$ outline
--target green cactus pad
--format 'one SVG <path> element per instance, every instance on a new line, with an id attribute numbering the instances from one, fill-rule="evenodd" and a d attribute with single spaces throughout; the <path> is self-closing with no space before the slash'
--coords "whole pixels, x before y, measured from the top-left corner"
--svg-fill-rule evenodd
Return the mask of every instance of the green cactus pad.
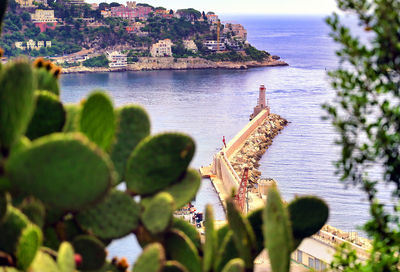
<path id="1" fill-rule="evenodd" d="M 60 272 L 73 272 L 75 271 L 75 267 L 74 250 L 71 244 L 67 242 L 63 242 L 60 246 L 57 256 L 57 264 L 59 268 Z"/>
<path id="2" fill-rule="evenodd" d="M 228 231 L 219 247 L 214 264 L 214 271 L 218 272 L 222 271 L 226 264 L 231 260 L 235 258 L 239 258 L 239 253 L 236 247 L 233 236 L 233 232 L 229 229 Z"/>
<path id="3" fill-rule="evenodd" d="M 167 227 L 171 224 L 174 208 L 174 204 L 172 196 L 167 193 L 163 192 L 156 195 L 145 207 L 145 209 L 142 215 L 142 221 L 144 225 L 152 234 L 156 234 L 162 232 L 167 229 Z"/>
<path id="4" fill-rule="evenodd" d="M 95 143 L 104 150 L 108 150 L 113 140 L 115 132 L 115 116 L 113 106 L 111 101 L 108 96 L 104 93 L 100 92 L 93 92 L 84 103 L 79 122 L 80 127 L 80 131 L 84 133 L 91 141 Z"/>
<path id="5" fill-rule="evenodd" d="M 28 217 L 31 222 L 35 224 L 41 228 L 43 227 L 45 220 L 45 208 L 43 204 L 39 200 L 32 198 L 26 198 L 19 207 L 20 210 Z"/>
<path id="6" fill-rule="evenodd" d="M 56 95 L 57 96 L 59 96 L 60 92 L 60 90 L 58 80 L 51 72 L 44 68 L 36 68 L 34 71 L 36 79 L 37 79 L 37 85 L 36 90 L 44 90 L 52 93 Z"/>
<path id="7" fill-rule="evenodd" d="M 76 221 L 74 217 L 70 217 L 59 223 L 58 223 L 57 227 L 58 236 L 63 240 L 69 241 L 73 241 L 77 236 L 81 235 L 86 234 L 79 226 Z"/>
<path id="8" fill-rule="evenodd" d="M 306 196 L 297 198 L 288 205 L 288 209 L 291 223 L 294 242 L 293 246 L 292 251 L 296 249 L 300 244 L 303 239 L 312 235 L 321 229 L 324 225 L 328 219 L 329 215 L 329 209 L 326 203 L 322 200 L 318 198 L 310 196 Z M 303 219 L 306 218 L 307 220 Z"/>
<path id="9" fill-rule="evenodd" d="M 26 135 L 29 139 L 33 140 L 40 137 L 56 132 L 60 132 L 64 126 L 66 115 L 65 111 L 62 104 L 59 100 L 57 96 L 47 91 L 35 91 L 36 105 L 34 113 L 32 118 L 27 128 Z"/>
<path id="10" fill-rule="evenodd" d="M 216 254 L 217 246 L 216 244 L 217 238 L 214 225 L 214 218 L 212 206 L 208 204 L 206 207 L 205 218 L 205 223 L 204 221 L 205 229 L 205 241 L 203 249 L 204 254 L 203 259 L 203 271 L 206 272 L 210 271 L 214 262 L 214 259 Z"/>
<path id="11" fill-rule="evenodd" d="M 159 272 L 161 271 L 165 261 L 165 255 L 164 250 L 161 244 L 157 243 L 152 243 L 154 244 L 147 245 L 144 249 L 142 253 L 137 260 L 134 265 L 132 271 L 135 272 L 140 272 L 144 271 L 149 272 Z"/>
<path id="12" fill-rule="evenodd" d="M 14 156 L 13 155 L 26 149 L 31 145 L 31 141 L 25 136 L 21 136 L 18 140 L 15 141 L 11 148 L 10 156 Z"/>
<path id="13" fill-rule="evenodd" d="M 285 272 L 289 271 L 290 265 L 290 257 L 293 241 L 288 214 L 286 209 L 283 205 L 279 192 L 275 188 L 271 188 L 268 193 L 267 202 L 263 212 L 263 229 L 265 245 L 268 251 L 272 269 L 275 272 Z"/>
<path id="14" fill-rule="evenodd" d="M 185 172 L 194 154 L 195 145 L 192 139 L 188 136 L 176 133 L 166 133 L 154 136 L 150 136 L 140 142 L 131 155 L 128 161 L 126 172 L 126 178 L 127 188 L 131 191 L 142 195 L 151 194 L 161 190 L 178 181 Z"/>
<path id="15" fill-rule="evenodd" d="M 62 210 L 77 211 L 90 204 L 94 204 L 103 198 L 109 189 L 114 177 L 112 167 L 107 155 L 95 146 L 89 142 L 87 138 L 77 132 L 76 134 L 54 134 L 43 137 L 33 142 L 30 148 L 12 157 L 7 164 L 7 168 L 10 179 L 15 190 L 26 194 L 30 194 L 41 200 L 46 205 L 54 209 Z"/>
<path id="16" fill-rule="evenodd" d="M 105 262 L 106 254 L 104 246 L 99 240 L 94 237 L 87 235 L 83 235 L 76 237 L 72 243 L 76 253 L 80 254 L 82 257 L 82 264 L 76 268 L 79 270 L 95 270 L 99 269 L 103 266 Z"/>
<path id="17" fill-rule="evenodd" d="M 234 259 L 232 259 L 232 260 L 228 262 L 222 271 L 223 272 L 245 272 L 245 265 L 242 259 L 238 258 Z"/>
<path id="18" fill-rule="evenodd" d="M 188 237 L 193 243 L 197 249 L 201 249 L 201 244 L 200 235 L 196 228 L 190 223 L 188 221 L 175 217 L 174 216 L 172 224 L 172 228 L 179 230 L 186 234 Z"/>
<path id="19" fill-rule="evenodd" d="M 172 230 L 165 235 L 165 242 L 164 247 L 165 247 L 168 259 L 175 260 L 179 262 L 186 267 L 188 271 L 195 272 L 201 272 L 202 270 L 201 261 L 197 250 L 195 246 L 187 236 L 182 232 L 178 230 Z"/>
<path id="20" fill-rule="evenodd" d="M 28 226 L 29 222 L 28 218 L 19 210 L 15 208 L 10 205 L 8 205 L 7 215 L 4 221 L 0 226 L 0 250 L 10 254 L 14 254 L 17 248 L 18 242 L 23 230 Z"/>
<path id="21" fill-rule="evenodd" d="M 43 241 L 43 245 L 54 250 L 57 250 L 59 247 L 61 243 L 61 242 L 54 227 L 47 227 L 43 229 L 43 237 L 44 235 Z"/>
<path id="22" fill-rule="evenodd" d="M 1 177 L 0 175 L 0 192 L 2 192 L 9 191 L 11 188 L 11 183 L 8 178 L 4 177 L 5 176 Z"/>
<path id="23" fill-rule="evenodd" d="M 253 267 L 253 262 L 252 251 L 255 247 L 256 242 L 255 241 L 255 236 L 250 224 L 247 219 L 248 218 L 243 217 L 237 208 L 235 203 L 234 203 L 233 199 L 227 199 L 227 217 L 230 227 L 233 232 L 233 236 L 236 247 L 239 253 L 241 258 L 245 261 L 246 267 L 249 269 Z"/>
<path id="24" fill-rule="evenodd" d="M 37 253 L 35 258 L 29 270 L 31 272 L 60 272 L 59 268 L 54 260 L 50 255 L 39 250 Z"/>
<path id="25" fill-rule="evenodd" d="M 66 104 L 68 105 L 64 105 L 64 106 L 66 113 L 66 119 L 65 124 L 63 130 L 65 132 L 74 132 L 79 131 L 79 122 L 81 110 L 81 106 L 80 105 L 70 104 Z"/>
<path id="26" fill-rule="evenodd" d="M 22 270 L 26 270 L 30 266 L 34 259 L 41 245 L 42 241 L 42 232 L 37 226 L 33 225 L 29 225 L 23 230 L 19 239 L 18 244 L 16 251 L 17 268 Z"/>
<path id="27" fill-rule="evenodd" d="M 111 149 L 111 154 L 110 156 L 119 175 L 119 181 L 124 180 L 125 171 L 127 162 L 130 155 L 139 142 L 150 134 L 150 120 L 145 110 L 139 106 L 126 106 L 116 111 L 117 119 L 117 125 L 115 141 Z"/>
<path id="28" fill-rule="evenodd" d="M 162 270 L 162 272 L 189 272 L 183 265 L 176 261 L 167 261 L 164 266 Z"/>
<path id="29" fill-rule="evenodd" d="M 34 108 L 34 87 L 35 83 L 31 66 L 27 61 L 20 60 L 8 63 L 4 68 L 0 70 L 0 149 L 8 150 L 15 141 L 24 133 L 31 118 Z"/>
<path id="30" fill-rule="evenodd" d="M 106 196 L 104 200 L 95 206 L 87 209 L 79 213 L 76 217 L 78 224 L 85 230 L 93 234 L 102 239 L 113 239 L 120 238 L 128 234 L 137 228 L 140 215 L 140 205 L 135 202 L 132 197 L 121 191 L 113 190 Z"/>
<path id="31" fill-rule="evenodd" d="M 256 247 L 253 256 L 254 259 L 259 255 L 264 248 L 264 238 L 262 229 L 263 219 L 262 221 L 263 208 L 259 208 L 259 209 L 252 211 L 248 214 L 247 218 L 250 224 L 255 235 L 256 241 Z"/>
<path id="32" fill-rule="evenodd" d="M 4 221 L 6 217 L 9 203 L 10 203 L 10 201 L 8 193 L 4 192 L 3 192 L 1 193 L 0 194 L 0 223 L 1 225 Z"/>
<path id="33" fill-rule="evenodd" d="M 229 231 L 229 227 L 226 223 L 225 225 L 220 227 L 216 232 L 217 241 L 217 245 L 221 245 L 226 235 L 227 235 Z"/>

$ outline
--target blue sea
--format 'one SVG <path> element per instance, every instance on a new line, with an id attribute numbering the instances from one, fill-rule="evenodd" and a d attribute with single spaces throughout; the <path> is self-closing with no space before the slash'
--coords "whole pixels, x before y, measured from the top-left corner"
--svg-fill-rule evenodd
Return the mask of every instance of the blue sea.
<path id="1" fill-rule="evenodd" d="M 213 155 L 221 147 L 223 135 L 229 140 L 248 122 L 249 115 L 257 101 L 259 84 L 265 84 L 271 110 L 287 119 L 290 123 L 275 139 L 273 144 L 262 158 L 260 168 L 263 176 L 277 179 L 282 196 L 289 201 L 297 195 L 316 195 L 326 200 L 330 207 L 329 224 L 347 231 L 354 231 L 368 220 L 368 205 L 365 200 L 365 195 L 354 187 L 345 188 L 334 173 L 333 161 L 338 158 L 339 150 L 334 141 L 337 136 L 329 122 L 321 119 L 325 113 L 320 104 L 333 100 L 334 92 L 330 85 L 327 72 L 339 65 L 334 52 L 337 47 L 329 36 L 329 29 L 322 16 L 307 17 L 303 16 L 238 16 L 224 15 L 221 20 L 241 23 L 248 29 L 248 41 L 258 48 L 279 56 L 291 66 L 284 67 L 257 68 L 246 70 L 153 71 L 63 75 L 61 80 L 62 84 L 62 100 L 66 102 L 78 102 L 95 89 L 107 90 L 117 106 L 133 103 L 142 105 L 147 109 L 152 121 L 152 133 L 167 131 L 178 131 L 188 133 L 196 140 L 197 146 L 196 154 L 191 166 L 196 168 L 210 163 Z M 203 210 L 206 203 L 211 203 L 214 207 L 217 219 L 224 219 L 224 214 L 218 199 L 209 180 L 205 179 L 197 196 L 195 204 L 198 210 Z M 109 256 L 125 256 L 132 261 L 140 254 L 140 249 L 133 235 L 112 243 L 109 248 Z M 383 196 L 389 198 L 388 189 L 383 187 Z"/>

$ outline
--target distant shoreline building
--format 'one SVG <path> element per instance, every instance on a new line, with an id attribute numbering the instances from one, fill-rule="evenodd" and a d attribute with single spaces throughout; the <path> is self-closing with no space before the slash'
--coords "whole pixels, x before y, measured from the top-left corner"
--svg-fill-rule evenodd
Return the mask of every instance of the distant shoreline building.
<path id="1" fill-rule="evenodd" d="M 166 40 L 161 40 L 151 46 L 151 48 L 150 52 L 152 57 L 161 57 L 172 56 L 172 46 L 173 44 L 171 40 L 169 39 L 164 39 Z"/>
<path id="2" fill-rule="evenodd" d="M 108 52 L 107 50 L 106 55 L 107 53 L 107 58 L 109 61 L 109 67 L 112 68 L 126 68 L 127 66 L 127 55 L 122 53 L 118 51 Z"/>
<path id="3" fill-rule="evenodd" d="M 226 47 L 224 43 L 220 42 L 218 43 L 218 42 L 214 40 L 209 40 L 211 41 L 207 41 L 204 43 L 203 44 L 208 50 L 213 51 L 218 51 L 218 45 L 219 43 L 219 50 L 222 51 L 226 50 Z"/>
<path id="4" fill-rule="evenodd" d="M 190 51 L 194 53 L 197 53 L 198 52 L 198 48 L 196 44 L 193 40 L 183 40 L 183 44 L 186 50 Z"/>
<path id="5" fill-rule="evenodd" d="M 37 9 L 36 8 L 35 13 L 31 14 L 31 19 L 33 24 L 37 27 L 39 27 L 41 32 L 43 32 L 47 30 L 47 29 L 51 29 L 53 30 L 55 29 L 57 24 L 57 20 L 54 16 L 54 10 L 47 10 Z"/>
<path id="6" fill-rule="evenodd" d="M 29 41 L 25 42 L 15 42 L 14 44 L 16 48 L 23 50 L 38 50 L 43 47 L 50 47 L 52 46 L 52 42 L 50 41 L 35 41 L 31 39 Z"/>

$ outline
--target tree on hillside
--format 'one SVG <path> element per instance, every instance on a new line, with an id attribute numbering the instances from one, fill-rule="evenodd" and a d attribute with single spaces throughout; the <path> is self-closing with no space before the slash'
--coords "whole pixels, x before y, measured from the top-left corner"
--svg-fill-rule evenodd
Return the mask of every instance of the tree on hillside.
<path id="1" fill-rule="evenodd" d="M 120 4 L 116 2 L 113 2 L 109 4 L 109 6 L 110 8 L 115 7 L 117 7 L 121 5 L 122 4 Z"/>
<path id="2" fill-rule="evenodd" d="M 364 230 L 373 241 L 373 247 L 370 258 L 365 262 L 360 262 L 355 258 L 356 254 L 344 246 L 332 265 L 332 269 L 347 271 L 398 271 L 400 264 L 400 242 L 399 208 L 386 205 L 379 201 L 377 194 L 381 184 L 391 184 L 393 200 L 398 205 L 400 197 L 400 86 L 400 49 L 399 42 L 400 16 L 400 2 L 389 0 L 337 0 L 339 8 L 347 13 L 352 13 L 357 16 L 359 24 L 369 38 L 369 42 L 363 42 L 344 25 L 336 13 L 326 20 L 332 30 L 331 36 L 341 47 L 337 52 L 342 64 L 337 70 L 329 73 L 332 80 L 332 85 L 336 90 L 336 98 L 334 102 L 325 106 L 333 123 L 340 135 L 338 143 L 341 147 L 341 156 L 336 163 L 337 168 L 342 180 L 347 183 L 361 188 L 367 195 L 370 205 L 371 220 L 364 226 Z M 380 176 L 369 175 L 372 167 L 378 165 L 382 170 Z"/>

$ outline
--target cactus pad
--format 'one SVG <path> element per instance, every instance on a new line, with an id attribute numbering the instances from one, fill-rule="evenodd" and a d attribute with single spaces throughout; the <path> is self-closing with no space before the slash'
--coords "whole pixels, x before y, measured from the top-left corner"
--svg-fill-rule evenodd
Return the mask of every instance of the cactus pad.
<path id="1" fill-rule="evenodd" d="M 229 261 L 235 258 L 239 258 L 239 253 L 236 247 L 233 236 L 233 233 L 230 229 L 225 236 L 218 250 L 215 261 L 214 266 L 214 271 L 218 272 L 222 271 L 222 270 Z"/>
<path id="2" fill-rule="evenodd" d="M 43 229 L 43 237 L 44 235 L 43 244 L 44 246 L 50 248 L 54 250 L 57 250 L 59 247 L 61 243 L 61 242 L 56 232 L 55 228 L 51 227 L 47 227 Z"/>
<path id="3" fill-rule="evenodd" d="M 163 192 L 156 195 L 152 200 L 148 202 L 142 215 L 142 221 L 144 225 L 152 234 L 156 234 L 164 231 L 171 223 L 174 209 L 173 206 L 173 199 L 171 195 L 167 193 Z"/>
<path id="4" fill-rule="evenodd" d="M 112 167 L 106 154 L 89 142 L 87 138 L 80 134 L 52 134 L 52 135 L 41 138 L 33 142 L 30 148 L 10 158 L 7 167 L 8 173 L 13 185 L 17 191 L 33 195 L 42 201 L 46 205 L 55 209 L 76 211 L 87 205 L 92 204 L 103 198 L 108 191 L 114 177 Z"/>
<path id="5" fill-rule="evenodd" d="M 113 239 L 120 238 L 128 234 L 137 228 L 140 215 L 140 205 L 135 202 L 132 197 L 123 192 L 114 190 L 106 196 L 104 200 L 96 205 L 81 212 L 76 217 L 78 223 L 83 229 L 93 234 L 102 239 Z"/>
<path id="6" fill-rule="evenodd" d="M 8 206 L 10 201 L 9 196 L 7 193 L 3 192 L 1 193 L 0 194 L 0 225 L 5 219 L 7 214 Z"/>
<path id="7" fill-rule="evenodd" d="M 211 205 L 207 205 L 206 207 L 205 218 L 205 241 L 203 250 L 204 254 L 203 261 L 203 271 L 207 272 L 211 270 L 214 260 L 216 253 L 217 247 L 216 243 L 217 239 L 214 224 L 214 219 L 213 210 Z"/>
<path id="8" fill-rule="evenodd" d="M 23 230 L 19 239 L 17 248 L 16 252 L 17 266 L 19 269 L 26 270 L 30 266 L 36 255 L 41 245 L 42 241 L 42 232 L 37 226 L 33 225 L 29 225 Z"/>
<path id="9" fill-rule="evenodd" d="M 164 247 L 165 247 L 168 259 L 175 260 L 179 262 L 186 267 L 188 271 L 195 272 L 201 272 L 202 270 L 201 265 L 201 261 L 196 248 L 189 238 L 182 232 L 178 230 L 172 230 L 166 234 Z"/>
<path id="10" fill-rule="evenodd" d="M 105 262 L 106 254 L 104 246 L 99 240 L 91 236 L 87 235 L 82 235 L 75 238 L 73 242 L 73 246 L 76 252 L 82 256 L 82 264 L 77 267 L 78 270 L 95 270 L 99 269 L 103 266 Z"/>
<path id="11" fill-rule="evenodd" d="M 24 133 L 31 118 L 34 108 L 34 80 L 31 65 L 26 61 L 17 61 L 6 65 L 0 71 L 0 148 L 5 149 L 9 149 L 14 142 Z"/>
<path id="12" fill-rule="evenodd" d="M 222 271 L 223 272 L 245 272 L 245 265 L 242 259 L 238 258 L 234 259 L 232 259 L 232 260 L 228 262 Z"/>
<path id="13" fill-rule="evenodd" d="M 45 208 L 43 204 L 40 201 L 33 198 L 26 198 L 19 207 L 20 210 L 28 217 L 31 222 L 35 224 L 41 228 L 43 227 L 45 219 Z"/>
<path id="14" fill-rule="evenodd" d="M 64 105 L 64 106 L 66 113 L 66 119 L 65 124 L 63 130 L 65 132 L 74 132 L 79 131 L 79 121 L 80 117 L 81 109 L 80 105 L 70 104 L 66 104 L 68 105 Z"/>
<path id="15" fill-rule="evenodd" d="M 295 250 L 300 244 L 303 239 L 312 235 L 321 229 L 326 222 L 329 216 L 329 209 L 326 203 L 322 200 L 318 198 L 310 196 L 306 196 L 297 198 L 288 205 L 288 209 L 291 223 L 293 236 L 294 240 L 294 244 L 292 250 Z M 303 219 L 307 217 L 307 220 Z"/>
<path id="16" fill-rule="evenodd" d="M 201 245 L 200 235 L 196 228 L 190 223 L 188 221 L 175 217 L 173 217 L 172 229 L 173 228 L 179 230 L 186 234 L 187 236 L 193 243 L 197 249 L 200 249 Z"/>
<path id="17" fill-rule="evenodd" d="M 275 272 L 285 272 L 289 271 L 290 265 L 290 257 L 293 241 L 288 214 L 286 209 L 283 205 L 279 192 L 275 188 L 271 188 L 268 193 L 267 202 L 263 212 L 263 229 L 265 245 L 268 251 L 272 269 Z"/>
<path id="18" fill-rule="evenodd" d="M 248 214 L 247 218 L 252 228 L 255 235 L 256 241 L 256 246 L 255 250 L 253 254 L 253 258 L 256 258 L 261 252 L 264 248 L 264 238 L 262 228 L 263 221 L 262 220 L 262 216 L 263 210 L 264 209 L 260 208 L 258 209 L 253 211 Z"/>
<path id="19" fill-rule="evenodd" d="M 139 142 L 150 134 L 150 120 L 145 110 L 139 106 L 126 106 L 116 111 L 117 121 L 116 140 L 112 147 L 110 156 L 115 166 L 115 168 L 119 175 L 119 180 L 123 180 L 128 159 L 130 155 Z"/>
<path id="20" fill-rule="evenodd" d="M 37 79 L 37 85 L 36 90 L 44 90 L 52 93 L 56 95 L 57 96 L 59 96 L 60 92 L 58 80 L 52 73 L 45 68 L 36 68 L 34 71 L 36 79 Z"/>
<path id="21" fill-rule="evenodd" d="M 59 268 L 60 272 L 73 272 L 75 271 L 75 267 L 74 250 L 71 244 L 67 242 L 63 242 L 60 246 L 57 256 L 57 264 Z"/>
<path id="22" fill-rule="evenodd" d="M 44 252 L 39 250 L 37 253 L 35 258 L 29 270 L 31 272 L 59 272 L 59 269 L 56 262 L 54 260 L 50 255 Z"/>
<path id="23" fill-rule="evenodd" d="M 79 125 L 80 125 L 80 131 L 84 133 L 89 139 L 95 143 L 104 150 L 108 150 L 113 139 L 115 131 L 115 116 L 113 107 L 112 103 L 107 95 L 103 93 L 99 92 L 93 92 L 88 98 L 85 102 L 81 113 Z"/>
<path id="24" fill-rule="evenodd" d="M 189 272 L 183 265 L 176 261 L 167 261 L 164 266 L 162 270 L 162 272 Z"/>
<path id="25" fill-rule="evenodd" d="M 237 208 L 233 200 L 234 199 L 227 199 L 227 217 L 230 227 L 233 232 L 233 238 L 237 249 L 239 253 L 241 258 L 245 261 L 246 268 L 253 268 L 253 262 L 252 251 L 255 247 L 255 236 L 250 224 L 247 219 L 248 218 L 243 217 Z"/>
<path id="26" fill-rule="evenodd" d="M 160 272 L 164 264 L 165 260 L 165 255 L 164 250 L 161 244 L 157 243 L 153 243 L 146 246 L 134 265 L 132 272 L 140 272 L 144 271 L 149 272 Z"/>
<path id="27" fill-rule="evenodd" d="M 42 136 L 56 132 L 61 131 L 64 126 L 66 115 L 65 111 L 62 104 L 59 100 L 57 96 L 47 91 L 35 91 L 36 105 L 34 113 L 32 118 L 27 128 L 26 135 L 29 139 L 33 140 Z"/>
<path id="28" fill-rule="evenodd" d="M 10 254 L 14 254 L 17 248 L 18 242 L 23 230 L 28 226 L 29 222 L 28 218 L 19 210 L 12 206 L 8 205 L 7 215 L 4 222 L 0 226 L 0 251 L 6 252 Z"/>
<path id="29" fill-rule="evenodd" d="M 194 154 L 195 145 L 192 139 L 188 136 L 176 133 L 165 133 L 154 136 L 150 136 L 140 142 L 131 155 L 128 161 L 126 172 L 126 178 L 127 188 L 131 191 L 142 195 L 151 194 L 161 190 L 178 181 L 185 172 Z"/>

